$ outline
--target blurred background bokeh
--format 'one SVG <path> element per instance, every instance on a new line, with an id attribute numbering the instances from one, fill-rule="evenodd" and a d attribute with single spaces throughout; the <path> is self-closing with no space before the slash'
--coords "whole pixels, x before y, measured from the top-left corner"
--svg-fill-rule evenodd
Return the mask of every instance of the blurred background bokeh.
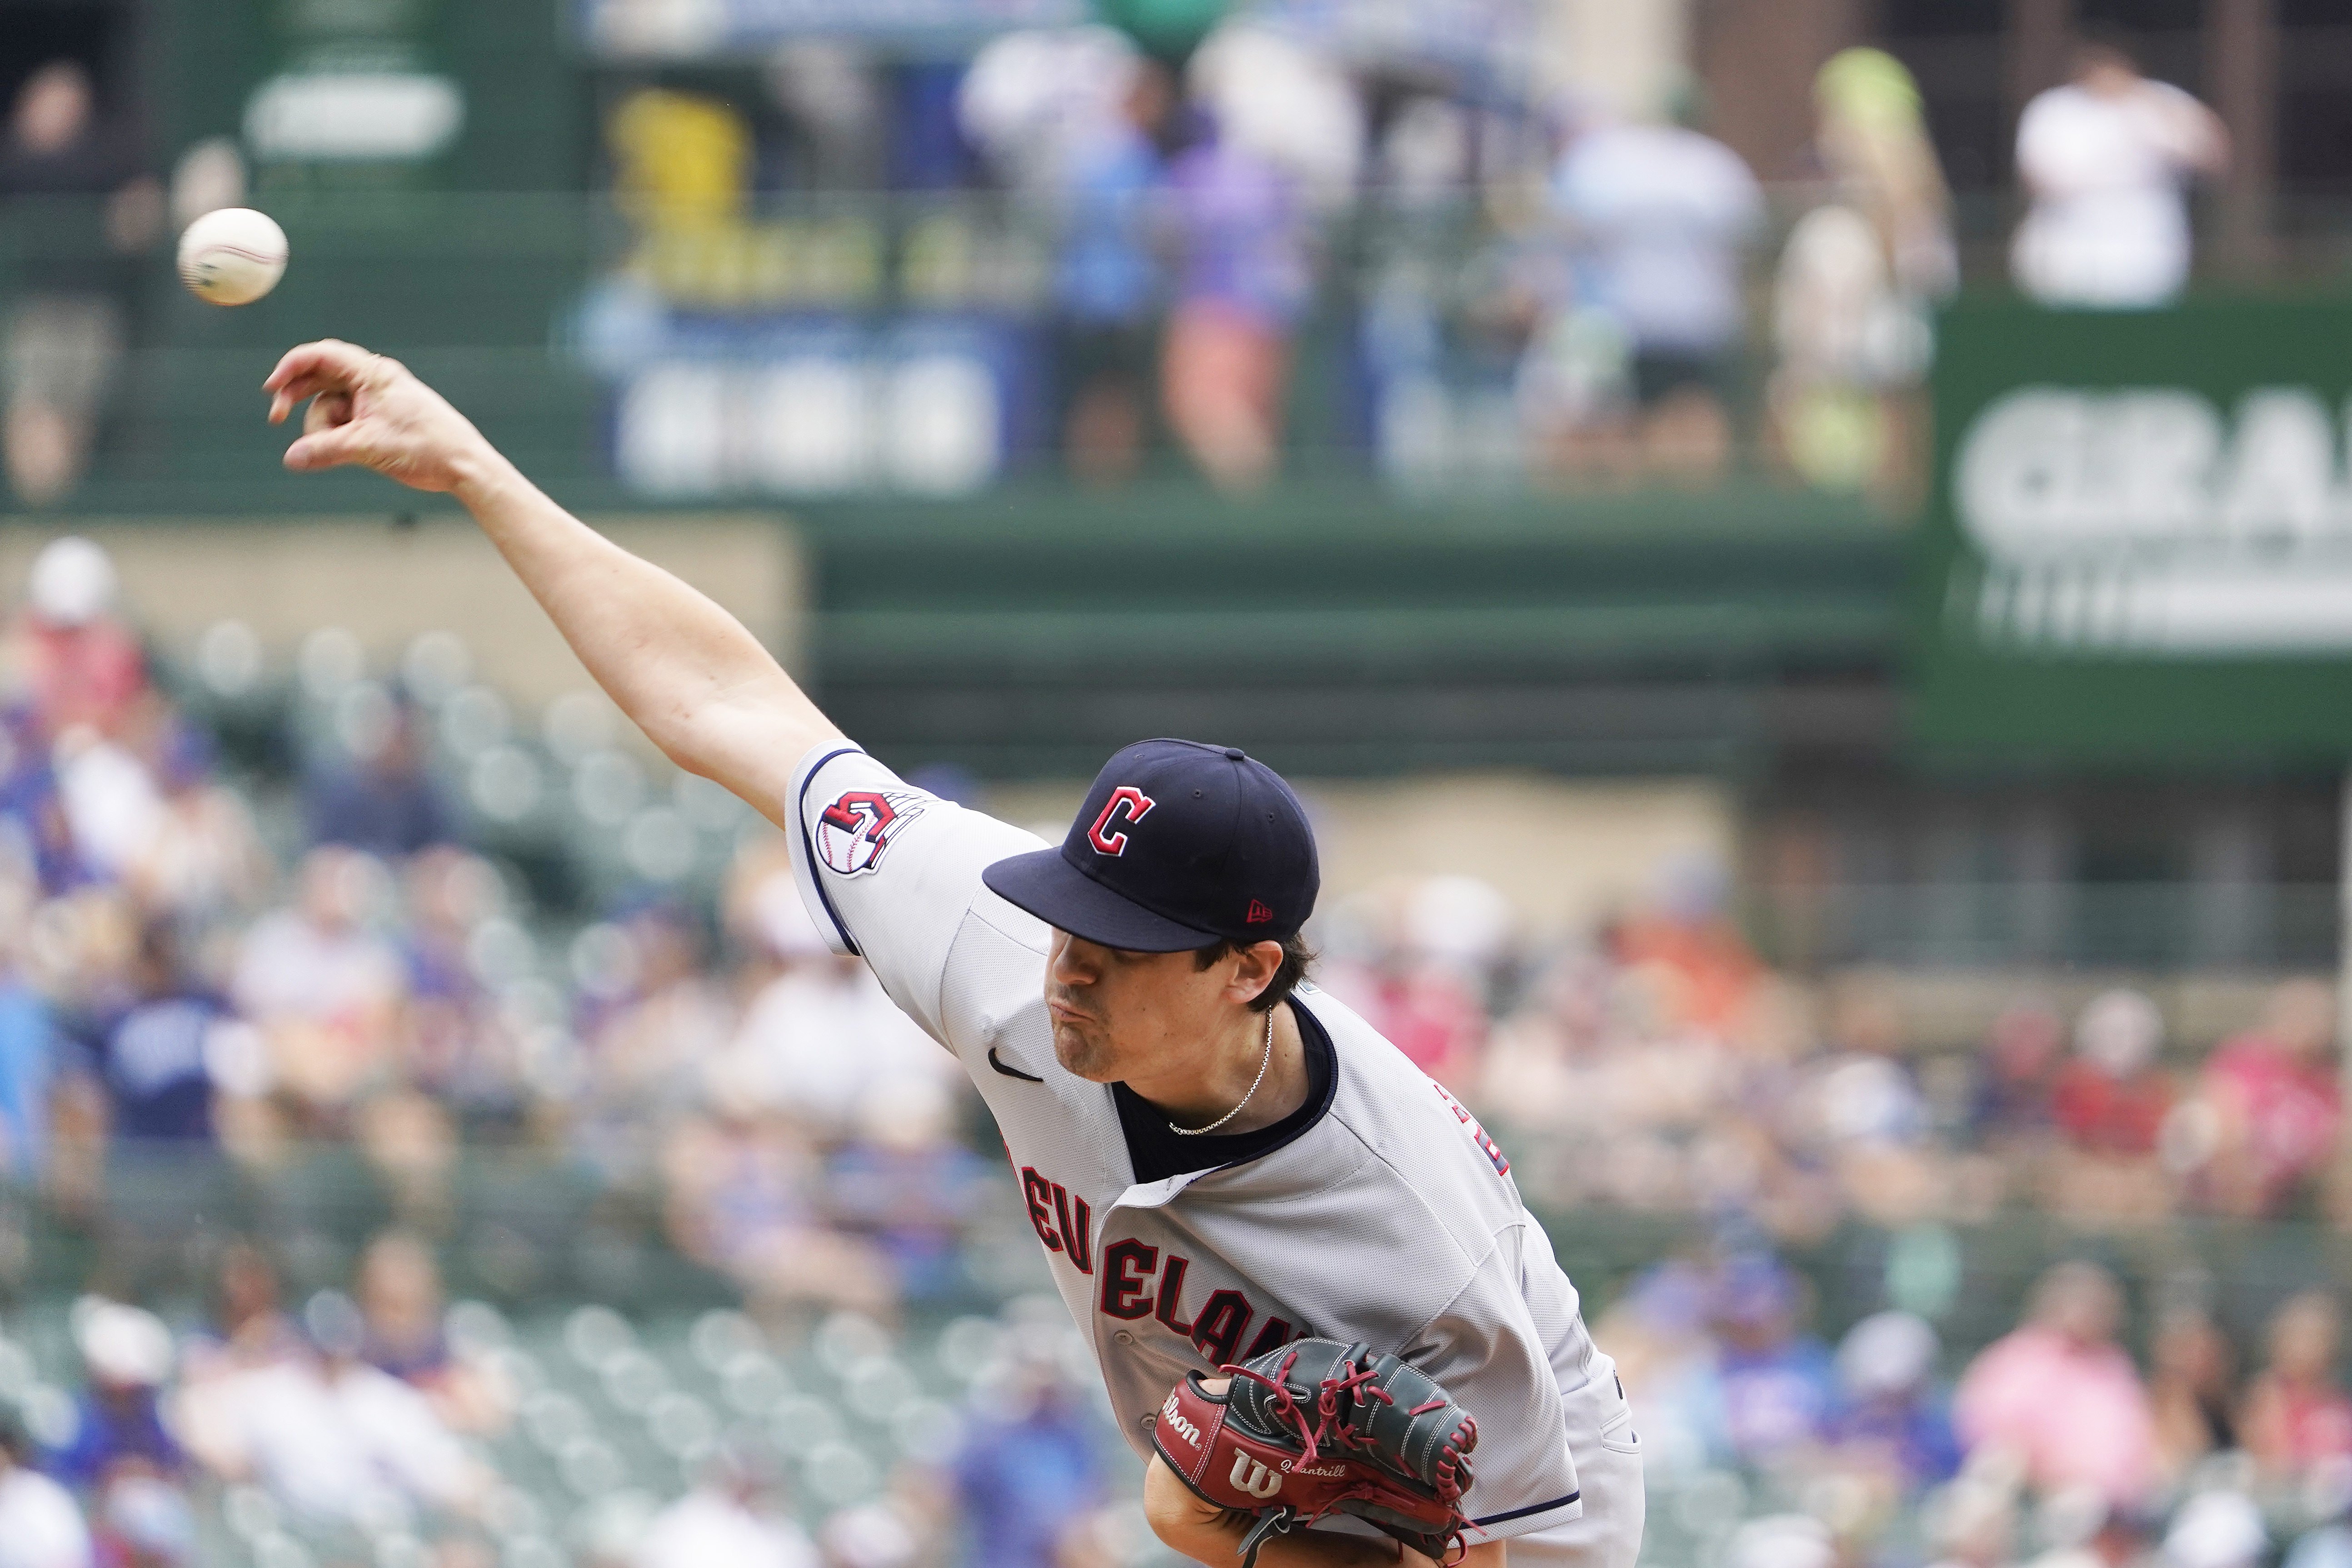
<path id="1" fill-rule="evenodd" d="M 1323 840 L 1322 974 L 1492 1130 L 1625 1374 L 1648 1453 L 1650 1568 L 2342 1568 L 2352 1562 L 2352 1418 L 2341 1323 L 2352 1250 L 2340 1007 L 2352 724 L 2352 5 L 2326 0 L 5 0 L 0 9 L 0 1566 L 17 1568 L 1162 1568 L 984 1110 L 950 1063 L 809 926 L 776 832 L 630 732 L 460 516 L 363 475 L 286 476 L 256 389 L 284 346 L 334 334 L 407 360 L 564 502 L 741 616 L 855 737 L 925 786 L 1056 835 L 1099 760 L 1130 739 L 1175 732 L 1245 745 L 1299 783 Z M 244 204 L 285 226 L 292 268 L 265 301 L 217 310 L 179 289 L 173 237 L 203 212 Z"/>

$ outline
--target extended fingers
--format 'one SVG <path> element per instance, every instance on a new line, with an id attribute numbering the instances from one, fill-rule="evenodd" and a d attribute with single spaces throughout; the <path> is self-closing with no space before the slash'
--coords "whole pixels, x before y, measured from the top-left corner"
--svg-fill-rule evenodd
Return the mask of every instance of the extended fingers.
<path id="1" fill-rule="evenodd" d="M 350 377 L 375 357 L 368 351 L 340 340 L 323 339 L 295 346 L 285 353 L 263 384 L 265 390 L 274 391 L 300 374 L 320 374 Z"/>

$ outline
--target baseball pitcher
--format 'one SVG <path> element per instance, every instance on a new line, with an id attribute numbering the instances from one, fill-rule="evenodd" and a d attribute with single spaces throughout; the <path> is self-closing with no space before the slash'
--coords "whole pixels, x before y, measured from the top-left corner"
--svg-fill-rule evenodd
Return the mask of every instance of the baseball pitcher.
<path id="1" fill-rule="evenodd" d="M 353 463 L 464 503 L 604 689 L 672 761 L 745 798 L 788 835 L 803 898 L 838 951 L 863 955 L 895 1002 L 963 1064 L 994 1114 L 1058 1289 L 1097 1358 L 1123 1434 L 1146 1464 L 1145 1511 L 1164 1542 L 1211 1567 L 1322 1568 L 1442 1560 L 1491 1568 L 1633 1568 L 1644 1516 L 1638 1441 L 1613 1366 L 1588 1337 L 1576 1294 L 1510 1179 L 1508 1161 L 1474 1118 L 1360 1018 L 1309 983 L 1300 931 L 1318 892 L 1317 851 L 1305 813 L 1283 779 L 1240 750 L 1168 739 L 1138 742 L 1109 760 L 1058 847 L 910 786 L 842 735 L 741 626 L 697 591 L 609 542 L 545 498 L 444 400 L 394 361 L 329 340 L 291 350 L 267 381 L 273 423 L 310 403 L 286 465 L 300 471 Z"/>

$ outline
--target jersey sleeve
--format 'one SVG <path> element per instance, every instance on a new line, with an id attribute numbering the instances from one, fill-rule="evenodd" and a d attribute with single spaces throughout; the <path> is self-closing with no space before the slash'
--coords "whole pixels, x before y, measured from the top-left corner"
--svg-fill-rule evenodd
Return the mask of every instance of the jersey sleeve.
<path id="1" fill-rule="evenodd" d="M 982 893 L 982 871 L 993 861 L 1041 847 L 1036 837 L 909 785 L 869 755 L 843 742 L 813 751 L 795 769 L 790 795 L 793 816 L 790 847 L 795 880 L 811 916 L 835 952 L 864 957 L 892 1001 L 936 1040 L 949 1045 L 941 1006 L 942 984 L 950 953 L 970 908 Z"/>
<path id="2" fill-rule="evenodd" d="M 1478 1442 L 1472 1458 L 1474 1483 L 1462 1506 L 1484 1533 L 1472 1535 L 1473 1543 L 1534 1533 L 1581 1516 L 1580 1492 L 1562 1401 L 1540 1326 L 1535 1322 L 1521 1284 L 1525 1231 L 1516 1225 L 1504 1232 L 1471 1281 L 1423 1329 L 1404 1358 L 1439 1382 L 1478 1424 Z"/>

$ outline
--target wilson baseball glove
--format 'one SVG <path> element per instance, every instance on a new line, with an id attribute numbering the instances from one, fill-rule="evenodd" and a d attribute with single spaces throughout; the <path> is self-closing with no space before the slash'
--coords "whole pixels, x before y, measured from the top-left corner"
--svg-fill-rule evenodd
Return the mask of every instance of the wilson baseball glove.
<path id="1" fill-rule="evenodd" d="M 1271 1536 L 1307 1526 L 1335 1510 L 1362 1519 L 1417 1552 L 1444 1563 L 1474 1527 L 1459 1507 L 1473 1480 L 1468 1457 L 1476 1443 L 1476 1423 L 1435 1382 L 1391 1354 L 1376 1354 L 1365 1344 L 1307 1338 L 1223 1370 L 1232 1381 L 1221 1395 L 1207 1392 L 1201 1373 L 1190 1373 L 1169 1394 L 1153 1426 L 1159 1457 L 1204 1501 L 1256 1517 L 1239 1547 L 1244 1568 L 1255 1568 L 1258 1550 Z"/>

